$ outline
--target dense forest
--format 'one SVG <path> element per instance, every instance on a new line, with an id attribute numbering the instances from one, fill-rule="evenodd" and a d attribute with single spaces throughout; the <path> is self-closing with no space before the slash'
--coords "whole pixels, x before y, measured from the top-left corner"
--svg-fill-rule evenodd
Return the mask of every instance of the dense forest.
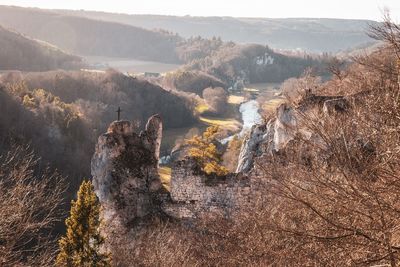
<path id="1" fill-rule="evenodd" d="M 190 70 L 199 70 L 208 73 L 229 84 L 233 84 L 238 78 L 250 83 L 273 82 L 281 82 L 291 77 L 298 77 L 308 68 L 313 68 L 315 72 L 321 75 L 326 74 L 327 66 L 330 60 L 328 56 L 322 56 L 314 57 L 306 55 L 302 57 L 292 56 L 288 56 L 281 54 L 275 52 L 267 46 L 257 45 L 242 45 L 229 42 L 231 43 L 222 43 L 214 50 L 206 56 L 201 58 L 194 59 L 183 68 Z M 218 38 L 213 41 L 219 43 Z M 196 43 L 196 41 L 191 42 Z"/>

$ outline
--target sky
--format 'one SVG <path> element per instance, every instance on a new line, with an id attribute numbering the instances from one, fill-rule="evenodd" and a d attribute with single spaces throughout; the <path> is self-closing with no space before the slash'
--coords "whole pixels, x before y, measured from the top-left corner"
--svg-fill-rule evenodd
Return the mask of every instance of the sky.
<path id="1" fill-rule="evenodd" d="M 379 20 L 381 19 L 384 8 L 389 8 L 393 18 L 396 22 L 400 21 L 400 0 L 239 0 L 132 0 L 11 0 L 0 0 L 0 5 L 11 5 L 29 7 L 34 7 L 56 9 L 80 9 L 131 14 L 151 14 L 174 15 L 183 16 L 187 15 L 196 16 L 222 16 L 245 17 L 284 18 L 296 17 L 329 18 L 364 19 Z"/>

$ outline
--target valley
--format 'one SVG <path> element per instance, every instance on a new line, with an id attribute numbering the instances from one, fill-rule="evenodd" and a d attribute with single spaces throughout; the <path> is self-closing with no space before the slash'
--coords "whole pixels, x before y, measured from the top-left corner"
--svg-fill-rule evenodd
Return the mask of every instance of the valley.
<path id="1" fill-rule="evenodd" d="M 362 4 L 309 0 L 312 5 L 284 0 L 272 2 L 253 0 L 229 3 L 221 0 L 185 1 L 169 1 L 153 0 L 129 2 L 120 0 L 89 2 L 35 0 L 25 6 L 5 5 L 8 0 L 0 4 L 0 266 L 114 267 L 285 266 L 341 266 L 395 267 L 400 265 L 400 84 L 400 26 L 395 19 L 398 13 L 383 9 L 380 20 L 370 14 L 377 6 L 372 0 L 366 0 Z M 272 18 L 255 16 L 260 13 L 270 14 Z M 320 14 L 333 14 L 332 18 L 321 18 Z M 209 16 L 219 11 L 220 16 Z"/>

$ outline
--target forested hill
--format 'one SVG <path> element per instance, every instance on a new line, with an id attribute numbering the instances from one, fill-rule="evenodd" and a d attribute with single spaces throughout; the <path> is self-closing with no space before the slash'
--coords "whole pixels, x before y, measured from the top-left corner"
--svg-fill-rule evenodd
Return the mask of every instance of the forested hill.
<path id="1" fill-rule="evenodd" d="M 0 79 L 0 154 L 4 153 L 12 144 L 29 144 L 43 160 L 43 167 L 48 164 L 68 178 L 73 193 L 80 183 L 82 178 L 90 176 L 90 159 L 93 154 L 96 140 L 99 134 L 105 132 L 109 124 L 116 119 L 116 111 L 119 106 L 122 110 L 121 118 L 137 122 L 139 127 L 143 127 L 150 115 L 159 114 L 163 118 L 165 129 L 176 127 L 187 127 L 193 125 L 195 119 L 190 104 L 187 100 L 179 97 L 153 84 L 112 71 L 104 73 L 94 73 L 79 71 L 49 71 L 51 72 L 19 73 L 15 72 L 2 75 Z"/>
<path id="2" fill-rule="evenodd" d="M 6 29 L 0 26 L 0 70 L 11 70 L 34 71 L 44 71 L 56 69 L 73 69 L 82 66 L 82 62 L 81 58 L 66 53 L 55 47 L 45 43 L 30 39 L 18 33 Z"/>
<path id="3" fill-rule="evenodd" d="M 275 49 L 300 49 L 312 52 L 334 52 L 354 47 L 372 41 L 365 33 L 370 24 L 374 24 L 377 22 L 365 20 L 329 19 L 319 18 L 297 18 L 283 19 L 216 17 L 198 17 L 186 16 L 182 17 L 174 16 L 150 15 L 133 15 L 86 11 L 57 10 L 58 13 L 122 23 L 148 29 L 154 29 L 161 28 L 177 33 L 186 38 L 198 35 L 207 38 L 215 36 L 219 36 L 225 41 L 231 41 L 241 43 L 251 43 L 266 44 Z"/>
<path id="4" fill-rule="evenodd" d="M 7 27 L 36 39 L 45 41 L 55 45 L 68 52 L 80 55 L 90 55 L 131 58 L 154 61 L 171 63 L 175 63 L 179 61 L 175 51 L 176 44 L 180 39 L 179 37 L 163 32 L 152 31 L 128 25 L 111 22 L 107 22 L 72 16 L 62 15 L 49 11 L 39 9 L 4 6 L 0 6 L 0 25 Z"/>

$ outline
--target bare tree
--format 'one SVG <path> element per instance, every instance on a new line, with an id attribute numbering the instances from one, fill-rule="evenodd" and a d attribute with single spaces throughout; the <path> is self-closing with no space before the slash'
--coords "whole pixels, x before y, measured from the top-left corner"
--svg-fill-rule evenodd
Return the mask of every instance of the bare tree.
<path id="1" fill-rule="evenodd" d="M 65 189 L 65 185 L 62 178 L 56 173 L 47 170 L 39 172 L 37 168 L 39 161 L 28 147 L 20 146 L 15 146 L 8 153 L 4 153 L 0 158 L 0 266 L 51 266 L 54 258 L 55 246 L 55 239 L 52 232 L 56 222 L 60 221 L 62 217 L 60 206 L 63 199 L 62 195 Z"/>
<path id="2" fill-rule="evenodd" d="M 400 25 L 396 24 L 391 18 L 389 10 L 384 10 L 383 21 L 382 23 L 370 25 L 369 36 L 377 40 L 383 41 L 389 48 L 391 48 L 394 52 L 398 60 L 400 60 Z"/>
<path id="3" fill-rule="evenodd" d="M 274 195 L 272 213 L 266 218 L 274 232 L 269 240 L 284 247 L 286 242 L 293 244 L 285 250 L 281 250 L 284 262 L 288 263 L 284 257 L 290 255 L 303 255 L 298 261 L 302 263 L 336 266 L 343 266 L 383 264 L 395 267 L 400 263 L 400 204 L 400 163 L 400 100 L 397 79 L 400 70 L 392 64 L 400 43 L 397 26 L 387 21 L 378 29 L 389 48 L 362 59 L 353 66 L 357 71 L 349 70 L 345 79 L 336 78 L 334 83 L 330 82 L 320 86 L 317 90 L 334 92 L 339 85 L 343 91 L 358 92 L 346 98 L 352 105 L 345 113 L 337 113 L 326 116 L 317 108 L 301 111 L 298 115 L 302 131 L 313 133 L 313 142 L 299 136 L 277 156 L 258 160 L 258 167 L 263 170 L 263 176 L 268 182 L 266 188 L 267 194 Z"/>

